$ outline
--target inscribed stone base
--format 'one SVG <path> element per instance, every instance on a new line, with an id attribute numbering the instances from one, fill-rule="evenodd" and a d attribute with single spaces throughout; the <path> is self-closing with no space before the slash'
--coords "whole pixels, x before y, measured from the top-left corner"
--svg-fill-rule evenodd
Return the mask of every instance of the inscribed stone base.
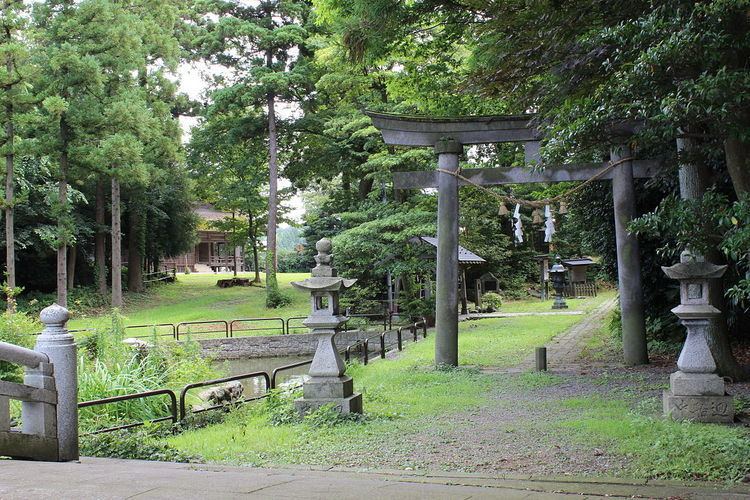
<path id="1" fill-rule="evenodd" d="M 325 405 L 333 405 L 333 409 L 342 414 L 359 413 L 363 413 L 362 404 L 362 396 L 359 392 L 348 397 L 344 398 L 308 399 L 302 398 L 295 400 L 295 405 L 299 413 L 302 415 L 312 412 Z"/>
<path id="2" fill-rule="evenodd" d="M 731 395 L 719 396 L 676 395 L 670 390 L 666 390 L 663 396 L 663 406 L 665 415 L 669 416 L 675 420 L 689 420 L 698 422 L 719 423 L 731 423 L 734 419 L 734 408 Z"/>

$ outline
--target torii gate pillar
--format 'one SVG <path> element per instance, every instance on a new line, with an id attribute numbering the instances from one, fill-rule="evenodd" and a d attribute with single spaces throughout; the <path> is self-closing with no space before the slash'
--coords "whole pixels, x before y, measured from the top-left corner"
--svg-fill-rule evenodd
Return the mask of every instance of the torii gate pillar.
<path id="1" fill-rule="evenodd" d="M 443 172 L 438 172 L 438 237 L 436 280 L 436 334 L 435 359 L 436 366 L 458 366 L 458 291 L 455 285 L 458 281 L 458 237 L 459 197 L 457 177 Z M 435 151 L 438 156 L 438 167 L 442 170 L 457 172 L 459 168 L 459 159 L 463 151 L 463 145 L 452 139 L 442 139 L 435 143 Z"/>
<path id="2" fill-rule="evenodd" d="M 639 244 L 636 235 L 629 233 L 627 227 L 636 216 L 635 193 L 633 179 L 633 164 L 629 161 L 621 165 L 613 171 L 612 182 L 617 256 L 618 283 L 621 317 L 624 362 L 629 365 L 648 364 L 648 357 L 645 330 Z M 611 150 L 611 161 L 617 161 L 631 156 L 630 148 L 626 144 Z"/>

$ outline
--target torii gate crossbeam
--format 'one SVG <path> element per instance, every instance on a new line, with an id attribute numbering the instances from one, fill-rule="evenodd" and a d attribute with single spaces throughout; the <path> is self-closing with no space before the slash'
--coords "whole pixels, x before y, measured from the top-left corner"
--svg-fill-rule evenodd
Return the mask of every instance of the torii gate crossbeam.
<path id="1" fill-rule="evenodd" d="M 433 119 L 367 112 L 374 124 L 381 132 L 386 144 L 417 147 L 433 147 L 438 156 L 438 168 L 444 172 L 394 172 L 394 188 L 399 189 L 438 188 L 438 237 L 436 299 L 436 365 L 458 366 L 458 187 L 466 182 L 447 172 L 457 172 L 464 145 L 512 142 L 523 143 L 528 162 L 538 159 L 539 133 L 530 123 L 532 116 L 494 116 Z M 627 232 L 627 225 L 636 216 L 633 178 L 653 177 L 660 166 L 656 160 L 635 160 L 624 162 L 600 179 L 612 179 L 617 247 L 619 292 L 622 315 L 623 341 L 625 362 L 632 365 L 648 363 L 647 356 L 638 240 Z M 491 168 L 463 170 L 461 175 L 480 185 L 491 185 L 588 180 L 607 164 L 590 164 L 546 166 L 544 170 Z M 630 157 L 629 147 L 624 145 L 611 151 L 611 160 L 616 161 Z"/>

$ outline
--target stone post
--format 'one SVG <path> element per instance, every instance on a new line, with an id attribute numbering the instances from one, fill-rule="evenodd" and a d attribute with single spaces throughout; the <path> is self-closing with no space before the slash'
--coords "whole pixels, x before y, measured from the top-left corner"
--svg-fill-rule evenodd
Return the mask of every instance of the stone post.
<path id="1" fill-rule="evenodd" d="M 669 277 L 680 281 L 680 305 L 671 311 L 680 318 L 687 331 L 687 338 L 677 362 L 678 371 L 670 375 L 670 389 L 664 392 L 663 399 L 664 413 L 676 420 L 691 420 L 703 422 L 732 422 L 734 415 L 732 397 L 725 393 L 724 380 L 715 373 L 716 365 L 708 343 L 708 333 L 712 322 L 722 313 L 710 304 L 709 289 L 710 281 L 718 279 L 725 273 L 727 267 L 707 263 L 702 256 L 693 255 L 686 251 L 682 253 L 680 263 L 670 267 L 661 268 Z"/>
<path id="2" fill-rule="evenodd" d="M 436 272 L 436 329 L 435 360 L 436 366 L 458 366 L 458 219 L 459 215 L 458 180 L 455 176 L 442 172 L 438 172 L 438 227 L 437 236 L 438 240 Z M 438 168 L 452 172 L 457 172 L 459 168 L 459 158 L 463 151 L 463 145 L 453 139 L 442 139 L 435 144 L 435 151 L 438 155 Z"/>
<path id="3" fill-rule="evenodd" d="M 617 254 L 618 285 L 622 322 L 622 334 L 625 364 L 638 365 L 648 363 L 641 277 L 639 247 L 638 239 L 627 231 L 627 226 L 636 215 L 635 194 L 632 162 L 626 162 L 615 167 L 612 180 Z M 618 148 L 612 148 L 610 160 L 615 161 L 631 156 L 630 146 L 623 145 Z"/>
<path id="4" fill-rule="evenodd" d="M 68 333 L 66 326 L 69 316 L 68 310 L 54 303 L 40 312 L 40 319 L 44 326 L 42 333 L 38 336 L 34 351 L 46 354 L 54 367 L 55 383 L 58 393 L 57 416 L 57 423 L 60 461 L 73 461 L 79 459 L 78 436 L 78 414 L 77 367 L 77 347 L 72 335 Z"/>

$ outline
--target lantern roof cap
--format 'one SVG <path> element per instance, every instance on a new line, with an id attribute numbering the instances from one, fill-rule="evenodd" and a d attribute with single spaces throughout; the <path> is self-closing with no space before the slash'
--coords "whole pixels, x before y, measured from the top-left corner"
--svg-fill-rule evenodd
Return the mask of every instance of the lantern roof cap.
<path id="1" fill-rule="evenodd" d="M 347 279 L 339 277 L 327 277 L 315 276 L 299 282 L 290 282 L 294 287 L 300 290 L 307 291 L 341 291 L 349 288 L 356 283 L 357 279 Z"/>
<path id="2" fill-rule="evenodd" d="M 713 279 L 722 277 L 726 271 L 728 265 L 716 265 L 706 261 L 704 256 L 698 253 L 694 253 L 690 249 L 686 249 L 680 255 L 680 262 L 672 266 L 662 266 L 662 271 L 669 277 L 673 279 L 680 280 Z"/>

